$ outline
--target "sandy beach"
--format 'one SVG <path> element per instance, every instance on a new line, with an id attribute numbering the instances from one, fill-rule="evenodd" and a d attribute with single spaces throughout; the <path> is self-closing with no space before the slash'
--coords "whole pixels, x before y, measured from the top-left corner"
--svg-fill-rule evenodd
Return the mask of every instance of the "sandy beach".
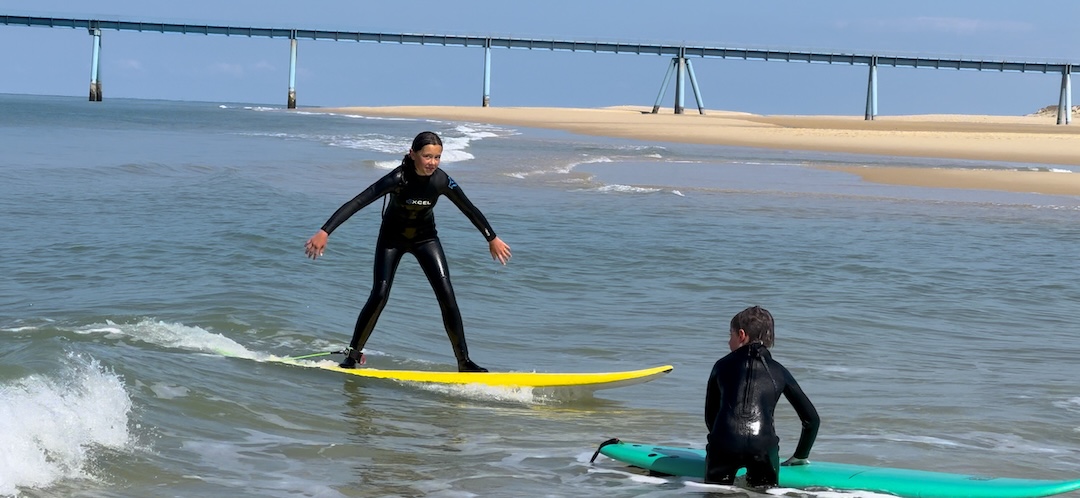
<path id="1" fill-rule="evenodd" d="M 737 112 L 706 110 L 705 116 L 690 108 L 683 115 L 675 115 L 669 108 L 652 115 L 651 108 L 630 106 L 591 109 L 571 108 L 459 107 L 443 106 L 323 108 L 319 111 L 370 116 L 425 118 L 563 130 L 580 134 L 644 140 L 908 157 L 946 158 L 988 162 L 986 169 L 947 169 L 943 168 L 834 166 L 830 169 L 848 172 L 871 182 L 929 187 L 979 189 L 1080 196 L 1080 174 L 1060 172 L 1080 166 L 1080 124 L 1056 125 L 1054 117 L 949 115 L 881 116 L 870 122 L 859 116 L 807 116 L 757 115 Z M 1041 165 L 1038 171 L 1014 170 L 1002 162 Z"/>

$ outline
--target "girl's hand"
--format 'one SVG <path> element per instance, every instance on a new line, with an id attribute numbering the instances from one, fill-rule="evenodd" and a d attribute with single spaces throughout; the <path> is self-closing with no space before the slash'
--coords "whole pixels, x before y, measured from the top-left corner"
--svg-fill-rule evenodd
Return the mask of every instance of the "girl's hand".
<path id="1" fill-rule="evenodd" d="M 500 262 L 504 265 L 511 259 L 511 252 L 510 247 L 499 238 L 497 237 L 489 241 L 489 251 L 493 259 Z"/>
<path id="2" fill-rule="evenodd" d="M 307 241 L 305 245 L 305 252 L 306 256 L 314 260 L 323 255 L 323 252 L 329 236 L 325 231 L 321 229 Z"/>

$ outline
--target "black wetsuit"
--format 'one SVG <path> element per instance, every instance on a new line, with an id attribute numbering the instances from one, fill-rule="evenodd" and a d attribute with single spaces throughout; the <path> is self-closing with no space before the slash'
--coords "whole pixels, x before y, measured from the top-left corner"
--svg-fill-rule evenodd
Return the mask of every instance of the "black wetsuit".
<path id="1" fill-rule="evenodd" d="M 738 469 L 747 468 L 747 483 L 752 486 L 776 486 L 779 470 L 779 439 L 774 428 L 774 411 L 781 395 L 785 396 L 795 409 L 802 422 L 801 434 L 793 457 L 807 459 L 815 439 L 820 423 L 816 410 L 788 370 L 772 358 L 769 350 L 760 343 L 752 343 L 738 348 L 714 363 L 707 388 L 705 408 L 705 419 L 709 432 L 707 449 L 705 483 L 732 484 Z"/>
<path id="2" fill-rule="evenodd" d="M 460 367 L 469 361 L 461 317 L 450 280 L 448 266 L 435 226 L 433 209 L 440 195 L 447 196 L 481 232 L 488 242 L 497 237 L 482 213 L 471 203 L 457 184 L 441 169 L 436 169 L 431 176 L 419 176 L 413 167 L 402 165 L 384 176 L 337 210 L 322 227 L 328 234 L 361 209 L 385 195 L 390 195 L 383 214 L 374 260 L 374 284 L 369 297 L 357 320 L 350 346 L 356 352 L 364 347 L 388 299 L 395 272 L 404 253 L 411 253 L 416 257 L 435 293 L 441 309 L 444 325 Z"/>

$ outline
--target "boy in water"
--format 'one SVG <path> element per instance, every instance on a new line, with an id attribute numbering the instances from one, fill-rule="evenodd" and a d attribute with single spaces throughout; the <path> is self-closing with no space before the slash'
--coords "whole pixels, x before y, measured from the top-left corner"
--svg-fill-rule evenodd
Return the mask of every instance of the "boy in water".
<path id="1" fill-rule="evenodd" d="M 769 487 L 778 485 L 779 465 L 779 439 L 774 428 L 774 411 L 781 395 L 785 396 L 794 408 L 802 422 L 802 430 L 794 455 L 784 465 L 805 465 L 820 425 L 817 411 L 787 369 L 772 358 L 768 349 L 774 342 L 774 322 L 771 314 L 759 305 L 746 309 L 735 315 L 730 322 L 729 353 L 715 363 L 708 382 L 705 406 L 705 419 L 709 432 L 706 454 L 705 483 L 732 485 L 739 468 L 746 468 L 747 485 L 754 487 Z"/>

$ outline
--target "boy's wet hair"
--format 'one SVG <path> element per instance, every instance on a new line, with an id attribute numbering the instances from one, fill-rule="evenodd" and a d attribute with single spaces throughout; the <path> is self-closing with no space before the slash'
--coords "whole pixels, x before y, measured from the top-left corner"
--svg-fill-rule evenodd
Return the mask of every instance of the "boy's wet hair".
<path id="1" fill-rule="evenodd" d="M 765 347 L 772 348 L 774 341 L 774 321 L 771 313 L 767 310 L 759 306 L 754 306 L 745 309 L 738 313 L 731 319 L 730 326 L 730 331 L 744 330 L 751 342 L 761 342 Z"/>

